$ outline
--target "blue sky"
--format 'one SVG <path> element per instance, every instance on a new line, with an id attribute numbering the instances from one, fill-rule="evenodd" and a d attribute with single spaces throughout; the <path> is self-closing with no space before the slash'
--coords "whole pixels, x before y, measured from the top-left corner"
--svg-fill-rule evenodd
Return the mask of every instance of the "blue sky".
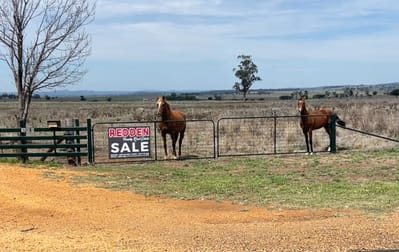
<path id="1" fill-rule="evenodd" d="M 253 88 L 273 88 L 306 87 L 331 85 L 372 84 L 399 81 L 399 1 L 393 0 L 229 0 L 97 0 L 96 20 L 86 28 L 92 36 L 92 55 L 88 58 L 86 66 L 89 72 L 81 82 L 66 88 L 73 90 L 115 90 L 126 91 L 149 90 L 200 90 L 231 89 L 236 80 L 232 70 L 239 63 L 237 56 L 241 54 L 251 55 L 259 70 L 259 75 L 263 80 L 255 83 Z M 1 68 L 0 77 L 1 91 L 15 90 L 8 72 Z"/>

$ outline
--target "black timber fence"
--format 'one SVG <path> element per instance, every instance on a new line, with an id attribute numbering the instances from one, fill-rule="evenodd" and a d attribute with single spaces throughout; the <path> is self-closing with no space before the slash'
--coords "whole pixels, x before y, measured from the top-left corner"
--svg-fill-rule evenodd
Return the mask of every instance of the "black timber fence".
<path id="1" fill-rule="evenodd" d="M 32 157 L 38 157 L 42 162 L 49 157 L 66 157 L 69 164 L 80 165 L 83 157 L 87 159 L 87 163 L 92 163 L 92 159 L 91 120 L 87 119 L 87 126 L 80 126 L 80 122 L 77 120 L 67 120 L 66 126 L 62 126 L 60 121 L 48 121 L 46 127 L 27 128 L 21 120 L 20 127 L 14 128 L 0 128 L 0 158 L 18 158 L 25 161 Z"/>

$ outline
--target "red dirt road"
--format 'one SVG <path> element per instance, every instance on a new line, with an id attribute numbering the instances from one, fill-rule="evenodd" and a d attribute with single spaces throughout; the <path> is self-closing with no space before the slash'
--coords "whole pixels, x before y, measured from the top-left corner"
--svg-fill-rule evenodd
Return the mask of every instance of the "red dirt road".
<path id="1" fill-rule="evenodd" d="M 48 179 L 43 176 L 45 169 L 32 169 L 0 164 L 0 251 L 355 251 L 399 249 L 399 213 L 383 216 L 372 216 L 349 210 L 344 212 L 333 210 L 310 211 L 298 210 L 271 211 L 263 208 L 205 201 L 184 201 L 140 196 L 129 192 L 118 192 L 99 189 L 89 185 L 71 185 L 66 178 L 74 172 L 67 170 L 51 170 L 63 179 Z"/>

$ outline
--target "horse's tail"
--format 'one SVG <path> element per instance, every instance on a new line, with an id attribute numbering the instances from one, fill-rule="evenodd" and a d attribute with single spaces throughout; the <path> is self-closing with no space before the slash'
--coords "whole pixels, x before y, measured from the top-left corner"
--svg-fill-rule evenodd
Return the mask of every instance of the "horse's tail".
<path id="1" fill-rule="evenodd" d="M 344 127 L 346 126 L 346 123 L 337 116 L 336 117 L 336 123 L 341 126 Z"/>

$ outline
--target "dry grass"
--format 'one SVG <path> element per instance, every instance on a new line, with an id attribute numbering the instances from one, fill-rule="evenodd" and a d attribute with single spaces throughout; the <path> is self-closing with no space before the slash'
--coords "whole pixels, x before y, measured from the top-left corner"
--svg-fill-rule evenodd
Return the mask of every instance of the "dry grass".
<path id="1" fill-rule="evenodd" d="M 183 144 L 183 152 L 187 155 L 202 157 L 211 157 L 213 142 L 213 121 L 216 127 L 219 119 L 229 117 L 259 117 L 276 115 L 281 116 L 289 116 L 298 115 L 295 100 L 287 101 L 282 101 L 274 99 L 267 99 L 260 101 L 201 101 L 171 102 L 172 108 L 184 111 L 190 120 L 210 120 L 203 122 L 189 122 L 186 135 Z M 248 153 L 255 154 L 274 153 L 290 153 L 304 150 L 304 141 L 299 125 L 298 118 L 284 118 L 277 121 L 277 132 L 273 133 L 274 121 L 270 119 L 261 119 L 221 120 L 219 127 L 219 146 L 224 154 L 243 154 Z M 94 125 L 101 122 L 112 122 L 116 125 L 123 125 L 123 122 L 151 122 L 157 120 L 154 101 L 92 101 L 76 102 L 34 101 L 31 108 L 28 127 L 45 127 L 47 120 L 58 119 L 64 121 L 68 119 L 79 119 L 81 124 L 85 124 L 87 118 L 91 118 Z M 399 138 L 399 106 L 397 97 L 382 97 L 308 100 L 307 105 L 308 109 L 323 108 L 333 109 L 346 123 L 348 127 L 397 139 Z M 370 149 L 396 147 L 397 143 L 374 138 L 338 128 L 337 133 L 338 149 Z M 13 102 L 0 102 L 0 115 L 3 119 L 0 123 L 0 127 L 15 127 L 17 123 L 15 117 L 17 113 L 17 104 Z M 95 138 L 103 144 L 96 144 L 96 150 L 100 156 L 107 156 L 107 140 L 102 133 L 103 128 L 110 125 L 97 125 Z M 322 151 L 328 144 L 328 138 L 323 129 L 314 132 L 314 140 L 315 150 Z M 163 156 L 160 139 L 157 139 L 157 156 Z M 278 145 L 273 147 L 273 134 L 276 134 Z M 153 123 L 149 123 L 153 131 L 157 126 Z"/>

